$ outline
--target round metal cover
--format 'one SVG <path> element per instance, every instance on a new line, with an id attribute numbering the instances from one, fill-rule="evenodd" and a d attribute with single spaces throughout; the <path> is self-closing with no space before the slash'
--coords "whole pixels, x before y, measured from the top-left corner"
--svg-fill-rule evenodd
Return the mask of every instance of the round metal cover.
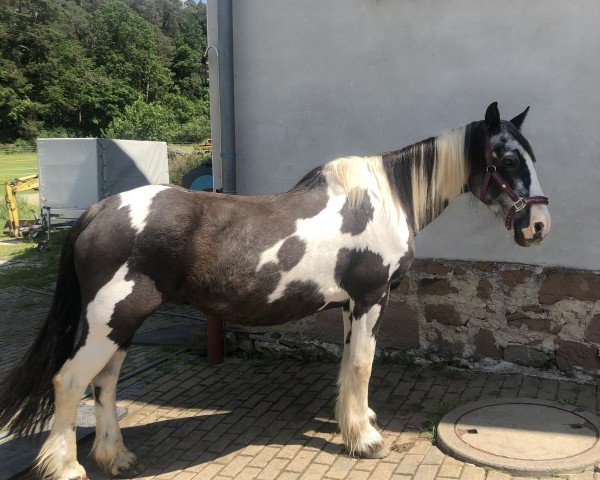
<path id="1" fill-rule="evenodd" d="M 438 427 L 438 442 L 441 448 L 461 460 L 518 474 L 536 474 L 540 475 L 579 471 L 596 464 L 600 459 L 600 418 L 590 413 L 571 406 L 543 400 L 516 398 L 483 400 L 458 407 L 444 416 Z"/>

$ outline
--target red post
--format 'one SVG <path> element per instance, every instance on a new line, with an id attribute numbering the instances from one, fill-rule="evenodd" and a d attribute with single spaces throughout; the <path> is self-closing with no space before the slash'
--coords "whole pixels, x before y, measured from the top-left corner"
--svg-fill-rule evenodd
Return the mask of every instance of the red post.
<path id="1" fill-rule="evenodd" d="M 215 365 L 223 363 L 224 355 L 224 339 L 223 322 L 219 319 L 213 316 L 207 315 L 207 357 L 210 364 Z"/>

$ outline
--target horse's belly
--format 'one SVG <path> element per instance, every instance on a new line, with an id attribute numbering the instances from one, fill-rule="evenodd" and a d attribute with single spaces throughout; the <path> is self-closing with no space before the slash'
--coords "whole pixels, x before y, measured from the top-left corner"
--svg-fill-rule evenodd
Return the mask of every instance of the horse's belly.
<path id="1" fill-rule="evenodd" d="M 295 275 L 287 275 L 268 264 L 254 272 L 242 272 L 214 281 L 207 290 L 195 293 L 193 303 L 201 310 L 220 317 L 224 320 L 233 323 L 247 325 L 276 325 L 303 318 L 316 312 L 330 303 L 347 300 L 347 294 L 336 283 L 334 277 L 334 263 L 330 264 L 322 258 L 320 268 L 303 269 Z"/>

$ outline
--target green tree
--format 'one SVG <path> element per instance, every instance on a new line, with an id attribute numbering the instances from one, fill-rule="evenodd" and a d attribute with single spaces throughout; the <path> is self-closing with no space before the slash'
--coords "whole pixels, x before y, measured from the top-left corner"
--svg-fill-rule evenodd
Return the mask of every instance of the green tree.
<path id="1" fill-rule="evenodd" d="M 171 83 L 169 70 L 160 63 L 157 53 L 157 43 L 156 32 L 149 23 L 145 21 L 119 0 L 112 0 L 104 4 L 94 13 L 93 22 L 93 32 L 90 41 L 90 48 L 94 59 L 105 75 L 122 80 L 143 93 L 147 101 L 156 99 L 168 91 Z"/>
<path id="2" fill-rule="evenodd" d="M 188 141 L 202 140 L 208 131 L 208 97 L 206 68 L 200 65 L 200 57 L 206 45 L 206 22 L 205 5 L 188 0 L 31 0 L 1 0 L 0 5 L 0 141 L 13 141 L 19 138 L 34 139 L 39 135 L 51 134 L 87 136 L 121 132 L 129 138 L 170 138 Z M 152 115 L 148 120 L 141 119 L 142 114 Z"/>

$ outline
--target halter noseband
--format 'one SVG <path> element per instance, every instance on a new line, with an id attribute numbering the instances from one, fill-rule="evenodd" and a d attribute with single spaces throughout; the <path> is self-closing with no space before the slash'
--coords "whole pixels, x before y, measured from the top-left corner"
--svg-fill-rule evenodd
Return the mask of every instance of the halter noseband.
<path id="1" fill-rule="evenodd" d="M 510 230 L 512 226 L 512 220 L 515 213 L 523 209 L 529 204 L 543 204 L 548 205 L 549 199 L 544 196 L 536 196 L 524 198 L 518 196 L 515 192 L 501 176 L 498 172 L 496 167 L 493 163 L 491 142 L 487 131 L 485 137 L 485 148 L 486 174 L 483 181 L 479 199 L 485 203 L 485 198 L 491 177 L 497 183 L 510 198 L 514 202 L 507 214 L 505 224 L 506 228 Z"/>

